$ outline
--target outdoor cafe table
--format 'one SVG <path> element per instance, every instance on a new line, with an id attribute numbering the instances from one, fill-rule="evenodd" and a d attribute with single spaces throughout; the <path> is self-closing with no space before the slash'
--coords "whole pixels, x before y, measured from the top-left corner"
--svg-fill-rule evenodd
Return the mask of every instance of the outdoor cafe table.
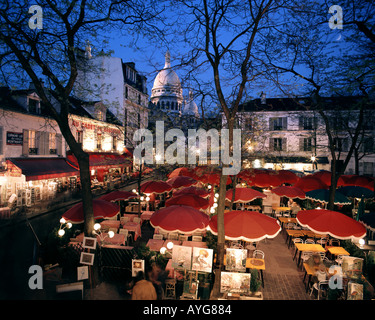
<path id="1" fill-rule="evenodd" d="M 300 264 L 301 256 L 302 252 L 307 251 L 315 252 L 319 253 L 320 252 L 324 252 L 325 254 L 326 250 L 319 244 L 309 244 L 299 243 L 295 243 L 295 253 L 293 259 L 294 261 L 297 255 L 297 252 L 299 252 L 298 260 L 297 262 L 297 266 L 301 265 Z"/>
<path id="2" fill-rule="evenodd" d="M 207 246 L 206 242 L 194 241 L 183 241 L 182 246 L 198 247 L 203 248 L 207 248 Z"/>
<path id="3" fill-rule="evenodd" d="M 320 238 L 326 236 L 325 234 L 317 234 L 310 230 L 296 229 L 285 229 L 287 237 L 285 243 L 287 243 L 289 248 L 291 244 L 293 238 L 298 237 L 303 237 Z"/>
<path id="4" fill-rule="evenodd" d="M 281 227 L 283 228 L 284 223 L 291 223 L 298 224 L 297 220 L 296 218 L 284 217 L 278 217 L 278 219 L 281 223 Z"/>
<path id="5" fill-rule="evenodd" d="M 155 211 L 143 211 L 141 215 L 141 222 L 145 221 L 146 220 L 150 220 L 151 217 Z"/>
<path id="6" fill-rule="evenodd" d="M 123 217 L 128 217 L 129 219 L 127 220 L 132 222 L 134 220 L 132 219 L 138 217 L 138 214 L 135 214 L 125 213 L 124 212 Z"/>
<path id="7" fill-rule="evenodd" d="M 150 248 L 150 250 L 155 251 L 160 251 L 160 249 L 163 245 L 165 240 L 161 239 L 149 239 L 146 245 L 146 246 Z"/>
<path id="8" fill-rule="evenodd" d="M 134 232 L 134 240 L 137 240 L 138 236 L 142 235 L 141 234 L 141 225 L 140 223 L 128 221 L 129 222 L 124 223 L 122 226 L 123 229 L 127 229 L 130 232 Z"/>
<path id="9" fill-rule="evenodd" d="M 105 220 L 100 223 L 101 227 L 105 229 L 106 227 L 109 228 L 114 228 L 118 229 L 120 226 L 120 221 L 118 220 Z"/>
<path id="10" fill-rule="evenodd" d="M 99 242 L 103 244 L 106 244 L 121 245 L 125 246 L 126 238 L 125 240 L 125 235 L 121 234 L 115 233 L 113 237 L 111 239 L 108 235 L 108 233 L 101 233 L 101 234 L 97 236 L 98 243 Z"/>
<path id="11" fill-rule="evenodd" d="M 327 246 L 326 249 L 328 252 L 334 256 L 342 255 L 346 255 L 349 256 L 350 254 L 350 253 L 346 251 L 343 247 L 337 246 Z"/>

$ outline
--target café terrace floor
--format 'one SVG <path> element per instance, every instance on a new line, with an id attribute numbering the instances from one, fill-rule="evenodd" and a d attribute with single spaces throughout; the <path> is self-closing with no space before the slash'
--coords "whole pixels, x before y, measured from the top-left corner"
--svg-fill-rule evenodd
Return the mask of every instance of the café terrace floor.
<path id="1" fill-rule="evenodd" d="M 312 300 L 313 298 L 306 292 L 303 280 L 304 275 L 304 271 L 297 267 L 296 261 L 293 261 L 294 249 L 288 247 L 285 242 L 286 236 L 283 230 L 273 239 L 264 240 L 258 243 L 257 248 L 265 252 L 265 261 L 266 269 L 264 272 L 264 288 L 262 288 L 263 296 L 263 300 Z M 103 282 L 95 288 L 85 291 L 85 300 L 118 300 L 129 299 L 129 296 L 125 295 L 113 284 Z M 142 235 L 149 233 L 149 226 L 145 225 Z"/>

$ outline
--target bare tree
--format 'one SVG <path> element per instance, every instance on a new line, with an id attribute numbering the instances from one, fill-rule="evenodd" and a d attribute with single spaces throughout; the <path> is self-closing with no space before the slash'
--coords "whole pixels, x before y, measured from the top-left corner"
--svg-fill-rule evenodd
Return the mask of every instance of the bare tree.
<path id="1" fill-rule="evenodd" d="M 196 74 L 203 70 L 210 70 L 212 76 L 206 89 L 211 95 L 223 114 L 229 131 L 229 150 L 233 152 L 233 129 L 235 128 L 236 116 L 240 104 L 246 97 L 251 85 L 262 73 L 257 55 L 259 51 L 258 42 L 270 25 L 276 25 L 283 22 L 277 14 L 278 11 L 285 2 L 268 0 L 248 1 L 213 1 L 205 0 L 200 3 L 193 1 L 172 1 L 178 7 L 179 30 L 186 46 L 192 48 L 183 57 L 181 65 L 189 65 L 191 70 Z M 224 212 L 227 175 L 222 174 L 219 189 L 218 214 L 218 242 L 217 246 L 218 258 L 218 271 L 215 278 L 215 284 L 212 294 L 213 298 L 219 294 L 220 272 L 223 267 L 225 233 L 224 226 Z"/>

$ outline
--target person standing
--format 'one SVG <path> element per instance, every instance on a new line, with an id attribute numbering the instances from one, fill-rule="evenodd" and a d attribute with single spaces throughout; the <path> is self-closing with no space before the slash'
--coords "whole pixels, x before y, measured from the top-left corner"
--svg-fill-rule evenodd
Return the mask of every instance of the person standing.
<path id="1" fill-rule="evenodd" d="M 139 271 L 137 274 L 135 281 L 136 282 L 132 290 L 132 295 L 131 300 L 156 300 L 157 296 L 155 288 L 152 282 L 145 279 L 145 277 L 143 271 Z"/>

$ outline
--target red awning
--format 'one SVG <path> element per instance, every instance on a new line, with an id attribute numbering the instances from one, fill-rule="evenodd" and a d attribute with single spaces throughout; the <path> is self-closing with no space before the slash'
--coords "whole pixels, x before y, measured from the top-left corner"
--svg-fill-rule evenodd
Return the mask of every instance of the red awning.
<path id="1" fill-rule="evenodd" d="M 36 180 L 51 179 L 72 176 L 79 175 L 78 171 L 68 164 L 64 158 L 10 158 L 8 161 L 10 162 L 22 171 L 22 172 L 26 177 L 26 181 Z"/>
<path id="2" fill-rule="evenodd" d="M 128 155 L 124 155 L 112 153 L 89 153 L 89 163 L 90 169 L 105 169 L 118 167 L 122 167 L 131 166 L 132 162 Z M 71 165 L 77 168 L 79 168 L 78 162 L 76 158 L 73 154 L 68 154 L 67 157 L 68 160 Z"/>

